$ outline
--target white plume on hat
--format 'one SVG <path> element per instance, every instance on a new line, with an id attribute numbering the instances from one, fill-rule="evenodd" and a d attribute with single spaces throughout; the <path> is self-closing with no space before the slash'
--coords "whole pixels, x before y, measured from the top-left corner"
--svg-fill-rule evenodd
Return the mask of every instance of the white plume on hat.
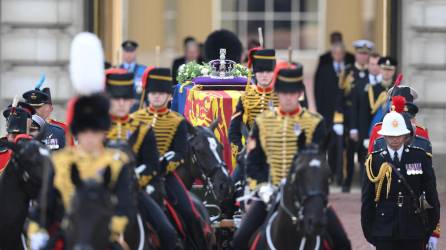
<path id="1" fill-rule="evenodd" d="M 81 95 L 87 95 L 104 91 L 104 57 L 101 43 L 98 37 L 92 33 L 82 32 L 77 34 L 73 40 L 71 45 L 70 60 L 70 74 L 72 83 L 76 91 Z"/>

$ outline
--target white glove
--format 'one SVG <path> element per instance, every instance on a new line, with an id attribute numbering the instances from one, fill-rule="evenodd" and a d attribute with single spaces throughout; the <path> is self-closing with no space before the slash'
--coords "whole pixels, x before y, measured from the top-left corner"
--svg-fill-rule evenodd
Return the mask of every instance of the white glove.
<path id="1" fill-rule="evenodd" d="M 433 236 L 432 235 L 429 239 L 428 243 L 426 248 L 428 249 L 426 250 L 437 250 L 438 238 Z"/>
<path id="2" fill-rule="evenodd" d="M 34 234 L 30 237 L 30 246 L 31 250 L 39 250 L 45 247 L 49 238 L 48 234 L 45 232 L 41 231 Z"/>
<path id="3" fill-rule="evenodd" d="M 175 155 L 175 152 L 173 151 L 169 151 L 165 153 L 160 159 L 160 161 L 164 160 L 169 161 L 173 159 Z"/>
<path id="4" fill-rule="evenodd" d="M 358 139 L 358 129 L 351 129 L 350 132 L 350 138 L 355 141 L 359 140 Z"/>
<path id="5" fill-rule="evenodd" d="M 343 124 L 334 124 L 333 127 L 334 132 L 339 136 L 343 135 L 344 129 L 344 128 Z"/>
<path id="6" fill-rule="evenodd" d="M 370 140 L 368 139 L 364 139 L 363 141 L 363 145 L 367 150 L 369 147 Z"/>

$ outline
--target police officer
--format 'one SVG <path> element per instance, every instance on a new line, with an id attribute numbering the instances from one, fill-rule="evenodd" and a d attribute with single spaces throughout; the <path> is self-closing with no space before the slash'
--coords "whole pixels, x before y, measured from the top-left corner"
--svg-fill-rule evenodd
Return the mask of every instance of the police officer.
<path id="1" fill-rule="evenodd" d="M 20 138 L 20 135 L 28 135 L 31 121 L 31 117 L 35 114 L 34 108 L 26 103 L 20 102 L 16 99 L 13 104 L 8 106 L 8 108 L 3 111 L 3 115 L 6 119 L 6 129 L 7 135 L 0 139 L 0 141 L 3 140 L 11 142 L 16 142 L 16 139 Z M 12 151 L 5 147 L 0 146 L 0 176 L 3 171 L 7 165 L 11 157 Z"/>
<path id="2" fill-rule="evenodd" d="M 137 58 L 136 51 L 138 47 L 138 43 L 134 41 L 130 40 L 126 40 L 121 44 L 122 52 L 122 63 L 118 67 L 126 70 L 130 73 L 134 74 L 134 88 L 138 96 L 136 97 L 138 98 L 142 91 L 141 79 L 145 69 L 146 69 L 146 65 L 139 64 L 136 62 Z"/>
<path id="3" fill-rule="evenodd" d="M 358 134 L 358 130 L 353 128 L 352 129 L 353 122 L 351 118 L 353 115 L 353 100 L 356 90 L 354 89 L 364 89 L 368 81 L 368 74 L 367 65 L 370 52 L 374 49 L 374 44 L 367 40 L 358 40 L 353 43 L 355 50 L 355 63 L 352 65 L 347 65 L 341 73 L 339 77 L 340 93 L 338 97 L 333 120 L 333 129 L 337 135 L 344 135 L 344 148 L 346 151 L 346 158 L 343 164 L 345 173 L 347 169 L 354 169 L 354 155 L 357 150 Z M 345 175 L 342 190 L 344 192 L 349 192 L 350 188 Z M 360 157 L 365 158 L 365 155 Z"/>
<path id="4" fill-rule="evenodd" d="M 276 62 L 275 54 L 275 50 L 271 49 L 262 49 L 252 51 L 249 55 L 248 65 L 252 64 L 253 72 L 255 76 L 256 85 L 247 84 L 245 91 L 240 98 L 237 104 L 236 109 L 231 119 L 229 131 L 229 139 L 231 144 L 233 155 L 237 155 L 243 148 L 242 140 L 243 134 L 243 129 L 245 132 L 245 139 L 252 126 L 256 117 L 264 111 L 277 106 L 278 102 L 277 96 L 273 89 L 272 83 L 274 74 L 274 70 Z M 235 171 L 233 177 L 236 180 L 240 179 L 243 172 L 242 166 L 238 166 Z"/>
<path id="5" fill-rule="evenodd" d="M 270 180 L 273 185 L 279 185 L 282 180 L 287 177 L 293 158 L 298 151 L 298 135 L 304 133 L 306 139 L 305 144 L 320 144 L 326 138 L 326 130 L 323 119 L 319 114 L 312 113 L 304 108 L 300 107 L 299 98 L 304 94 L 303 75 L 303 69 L 300 67 L 296 69 L 281 69 L 278 73 L 275 84 L 275 92 L 277 93 L 279 103 L 278 107 L 272 110 L 267 110 L 257 117 L 251 130 L 247 145 L 248 154 L 247 165 L 247 175 L 250 188 L 260 183 L 264 183 Z M 262 201 L 256 200 L 251 202 L 250 208 L 244 217 L 240 227 L 235 234 L 232 243 L 233 249 L 247 249 L 249 240 L 258 227 L 262 224 L 267 214 L 266 205 Z M 347 239 L 345 244 L 350 245 Z"/>
<path id="6" fill-rule="evenodd" d="M 70 127 L 73 134 L 77 137 L 78 143 L 77 147 L 68 147 L 56 153 L 52 157 L 54 168 L 49 177 L 50 186 L 46 195 L 47 199 L 47 222 L 48 228 L 43 228 L 37 223 L 41 214 L 37 211 L 32 216 L 28 229 L 28 236 L 33 249 L 40 249 L 47 243 L 48 237 L 47 233 L 49 228 L 55 229 L 54 227 L 60 225 L 65 214 L 70 210 L 71 202 L 75 189 L 70 177 L 73 163 L 77 165 L 79 176 L 84 180 L 91 178 L 97 179 L 102 176 L 97 174 L 103 171 L 109 165 L 111 172 L 110 188 L 116 197 L 116 207 L 110 223 L 111 242 L 119 242 L 128 222 L 129 215 L 134 214 L 131 186 L 131 172 L 128 155 L 118 150 L 105 148 L 103 143 L 111 124 L 109 113 L 110 104 L 108 98 L 98 94 L 92 95 L 79 97 L 74 104 L 73 117 Z"/>
<path id="7" fill-rule="evenodd" d="M 172 90 L 172 78 L 170 68 L 154 68 L 147 71 L 147 79 L 143 79 L 148 95 L 150 106 L 131 114 L 131 118 L 144 123 L 152 127 L 155 133 L 157 148 L 161 156 L 160 165 L 161 169 L 161 173 L 165 175 L 165 185 L 169 202 L 173 205 L 185 223 L 187 234 L 199 249 L 207 249 L 203 229 L 201 225 L 201 218 L 190 199 L 188 192 L 185 188 L 181 180 L 175 173 L 175 169 L 183 164 L 187 155 L 187 127 L 185 119 L 179 114 L 170 110 L 168 104 L 171 98 Z"/>
<path id="8" fill-rule="evenodd" d="M 37 114 L 46 121 L 48 119 L 52 111 L 51 100 L 47 93 L 44 92 L 38 88 L 25 92 L 23 96 L 27 103 L 35 108 Z M 57 150 L 61 149 L 65 147 L 65 133 L 64 129 L 56 125 L 51 124 L 46 122 L 46 131 L 42 141 L 49 149 L 53 150 Z"/>
<path id="9" fill-rule="evenodd" d="M 111 127 L 107 134 L 107 145 L 119 147 L 130 147 L 130 154 L 136 156 L 136 171 L 139 182 L 139 186 L 143 189 L 146 188 L 149 183 L 157 187 L 155 193 L 159 194 L 163 184 L 160 176 L 158 176 L 159 170 L 159 154 L 156 145 L 156 141 L 154 131 L 150 125 L 134 119 L 129 116 L 130 109 L 134 102 L 133 75 L 122 69 L 111 69 L 106 71 L 106 93 L 109 95 L 111 104 L 110 113 L 112 121 Z M 144 190 L 138 193 L 138 208 L 144 219 L 157 229 L 158 234 L 160 238 L 162 249 L 175 249 L 177 236 L 175 229 L 161 209 L 158 204 L 162 204 L 163 199 L 162 195 L 156 195 L 158 205 Z"/>
<path id="10" fill-rule="evenodd" d="M 380 133 L 385 139 L 387 148 L 372 152 L 367 159 L 366 166 L 367 178 L 364 178 L 361 214 L 361 221 L 363 232 L 367 240 L 379 250 L 392 249 L 424 249 L 427 239 L 434 229 L 438 221 L 440 208 L 436 186 L 436 179 L 432 164 L 431 155 L 420 148 L 405 144 L 409 131 L 402 115 L 393 111 L 385 115 Z M 421 203 L 426 209 L 427 219 L 422 221 Z"/>

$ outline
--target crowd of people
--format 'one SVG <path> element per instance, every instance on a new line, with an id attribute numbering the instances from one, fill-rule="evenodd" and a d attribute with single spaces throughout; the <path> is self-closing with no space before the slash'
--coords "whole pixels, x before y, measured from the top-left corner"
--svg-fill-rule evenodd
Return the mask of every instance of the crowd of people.
<path id="1" fill-rule="evenodd" d="M 340 33 L 336 32 L 331 35 L 331 49 L 319 58 L 314 84 L 317 113 L 306 109 L 302 64 L 291 62 L 278 68 L 276 51 L 255 45 L 246 53 L 247 65 L 251 75 L 233 113 L 228 131 L 232 152 L 238 156 L 238 164 L 230 177 L 237 189 L 233 197 L 226 197 L 244 211 L 241 221 L 226 249 L 272 249 L 276 243 L 258 230 L 270 220 L 274 209 L 283 208 L 283 201 L 271 199 L 267 202 L 260 191 L 267 187 L 282 192 L 297 155 L 306 148 L 314 147 L 327 155 L 332 182 L 341 185 L 343 192 L 350 192 L 357 162 L 362 196 L 361 223 L 365 238 L 378 249 L 436 249 L 439 233 L 439 204 L 434 170 L 432 166 L 432 149 L 427 130 L 416 122 L 416 114 L 420 111 L 414 102 L 417 98 L 416 90 L 403 84 L 395 77 L 398 65 L 394 58 L 377 53 L 371 41 L 359 40 L 354 42 L 354 54 L 347 52 Z M 21 155 L 16 146 L 36 139 L 47 146 L 38 153 L 46 156 L 45 150 L 52 151 L 49 169 L 44 177 L 36 179 L 26 171 L 21 174 L 24 183 L 40 181 L 36 188 L 41 189 L 30 204 L 25 223 L 19 228 L 26 228 L 25 236 L 10 236 L 11 245 L 0 245 L 0 249 L 20 249 L 25 237 L 31 249 L 103 249 L 109 247 L 116 249 L 128 247 L 126 233 L 134 222 L 150 226 L 159 237 L 159 249 L 209 249 L 208 234 L 212 234 L 177 171 L 190 160 L 189 139 L 191 126 L 183 116 L 169 109 L 178 66 L 191 61 L 201 62 L 216 58 L 216 48 L 226 48 L 237 63 L 242 61 L 242 45 L 235 34 L 224 30 L 213 32 L 202 46 L 190 36 L 184 42 L 185 56 L 174 61 L 172 68 L 146 66 L 136 63 L 137 41 L 122 42 L 123 63 L 105 70 L 98 82 L 106 85 L 102 90 L 77 96 L 68 103 L 66 124 L 50 118 L 53 109 L 50 88 L 42 88 L 43 78 L 35 88 L 22 94 L 23 100 L 16 99 L 2 112 L 8 124 L 6 137 L 0 139 L 0 199 L 9 171 L 15 171 L 13 166 L 23 164 L 15 155 Z M 82 220 L 74 215 L 82 209 L 77 193 L 91 186 L 90 179 L 103 181 L 113 194 L 113 208 L 107 228 L 110 236 L 106 244 L 98 248 L 85 241 L 72 242 L 70 236 L 77 234 L 73 228 Z M 351 249 L 350 240 L 331 205 L 323 204 L 327 215 L 326 229 L 327 237 L 321 249 Z M 236 200 L 253 190 L 257 191 L 250 203 L 238 204 Z M 295 216 L 291 210 L 289 221 L 294 224 L 305 217 L 305 211 Z M 92 83 L 88 79 L 80 78 L 82 87 Z M 217 145 L 210 143 L 211 151 L 217 155 Z M 328 193 L 310 193 L 308 199 Z M 309 165 L 321 167 L 321 163 L 312 160 Z M 86 217 L 93 221 L 101 216 Z M 92 231 L 92 235 L 100 236 L 99 231 Z M 90 193 L 89 199 L 100 199 Z M 74 74 L 88 74 L 84 72 L 70 72 Z"/>

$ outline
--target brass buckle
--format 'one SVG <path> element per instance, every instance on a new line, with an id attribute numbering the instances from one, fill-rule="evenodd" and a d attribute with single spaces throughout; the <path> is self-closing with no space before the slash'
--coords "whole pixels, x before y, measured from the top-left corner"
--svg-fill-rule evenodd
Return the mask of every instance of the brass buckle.
<path id="1" fill-rule="evenodd" d="M 402 195 L 398 195 L 397 199 L 397 203 L 398 207 L 402 207 L 404 203 L 404 196 Z"/>

